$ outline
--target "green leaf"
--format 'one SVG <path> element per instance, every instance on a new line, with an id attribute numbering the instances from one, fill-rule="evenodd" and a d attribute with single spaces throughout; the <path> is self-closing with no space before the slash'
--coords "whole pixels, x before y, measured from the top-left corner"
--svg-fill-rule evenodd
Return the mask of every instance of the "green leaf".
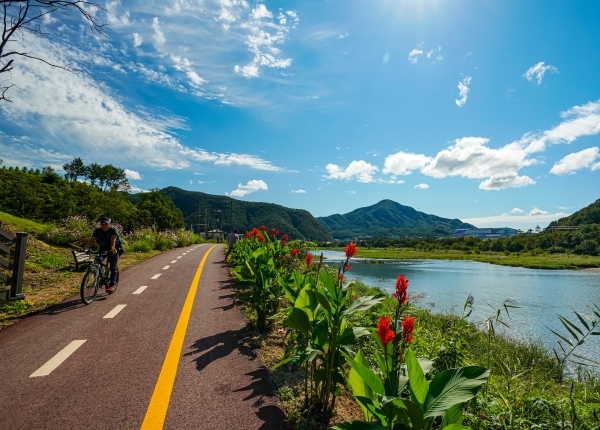
<path id="1" fill-rule="evenodd" d="M 370 423 L 362 421 L 354 421 L 350 423 L 345 423 L 331 427 L 329 430 L 386 430 L 386 427 L 384 427 L 379 423 Z"/>
<path id="2" fill-rule="evenodd" d="M 351 368 L 348 375 L 348 383 L 352 390 L 353 395 L 356 397 L 360 396 L 372 399 L 373 397 L 373 392 L 369 385 L 365 383 L 361 376 L 352 368 Z M 354 359 L 357 362 L 363 365 L 363 366 L 368 367 L 368 363 L 362 354 L 359 350 Z M 364 414 L 366 422 L 371 420 L 371 415 L 368 410 L 364 405 L 360 404 Z"/>
<path id="3" fill-rule="evenodd" d="M 456 369 L 450 369 L 440 373 L 434 377 L 429 386 L 429 392 L 426 399 L 424 408 L 425 418 L 441 416 L 450 408 L 456 404 L 466 402 L 473 398 L 477 393 L 482 384 L 484 384 L 489 376 L 489 370 L 479 366 L 469 366 Z"/>
<path id="4" fill-rule="evenodd" d="M 441 425 L 442 429 L 446 427 L 451 424 L 463 424 L 463 403 L 458 403 L 447 410 L 443 417 Z"/>
<path id="5" fill-rule="evenodd" d="M 575 312 L 575 313 L 582 324 L 583 325 L 585 326 L 586 330 L 590 331 L 590 328 L 587 321 L 586 321 L 582 315 L 577 312 Z"/>
<path id="6" fill-rule="evenodd" d="M 369 309 L 375 305 L 382 303 L 385 297 L 371 296 L 364 296 L 360 297 L 351 304 L 352 305 L 341 314 L 345 315 L 349 315 L 357 311 L 364 311 Z"/>
<path id="7" fill-rule="evenodd" d="M 319 303 L 331 316 L 332 312 L 332 309 L 330 304 L 327 298 L 322 293 L 318 291 L 314 291 L 314 293 Z"/>
<path id="8" fill-rule="evenodd" d="M 355 343 L 357 339 L 362 336 L 369 335 L 370 333 L 368 330 L 362 327 L 348 327 L 344 329 L 337 345 L 351 345 Z"/>
<path id="9" fill-rule="evenodd" d="M 328 273 L 324 271 L 320 271 L 319 278 L 322 283 L 332 296 L 335 296 L 335 291 L 337 288 L 336 283 L 333 277 Z"/>
<path id="10" fill-rule="evenodd" d="M 450 424 L 447 426 L 442 428 L 445 430 L 472 430 L 471 427 L 466 426 L 459 424 Z"/>
<path id="11" fill-rule="evenodd" d="M 278 363 L 272 368 L 275 369 L 293 360 L 295 357 L 292 356 L 292 357 L 285 358 Z"/>
<path id="12" fill-rule="evenodd" d="M 429 386 L 425 378 L 423 371 L 412 350 L 408 350 L 405 355 L 405 359 L 407 367 L 411 394 L 411 400 L 418 405 L 422 412 L 424 410 L 424 406 L 429 390 Z"/>
<path id="13" fill-rule="evenodd" d="M 566 342 L 572 347 L 574 347 L 574 346 L 571 340 L 566 338 L 555 331 L 551 329 L 549 329 L 550 331 L 561 339 Z"/>
<path id="14" fill-rule="evenodd" d="M 310 328 L 310 321 L 308 315 L 301 308 L 293 307 L 290 314 L 283 322 L 283 325 L 287 327 L 291 328 L 300 332 L 306 337 L 308 337 Z"/>
<path id="15" fill-rule="evenodd" d="M 579 341 L 579 338 L 570 327 L 574 327 L 572 328 L 577 331 L 581 335 L 583 335 L 583 333 L 576 325 L 572 323 L 567 319 L 559 315 L 560 320 L 563 325 L 575 339 L 575 340 Z"/>
<path id="16" fill-rule="evenodd" d="M 308 317 L 311 321 L 314 319 L 316 310 L 318 305 L 318 301 L 314 293 L 311 289 L 310 285 L 305 285 L 300 291 L 294 303 L 294 306 L 302 309 L 306 312 Z"/>
<path id="17" fill-rule="evenodd" d="M 395 398 L 395 399 L 386 403 L 382 408 L 388 419 L 390 421 L 396 425 L 402 424 L 404 428 L 421 429 L 423 426 L 423 414 L 419 406 L 406 399 Z"/>
<path id="18" fill-rule="evenodd" d="M 385 391 L 383 384 L 379 377 L 367 366 L 354 360 L 349 363 L 353 369 L 363 380 L 372 390 L 374 393 L 384 395 Z"/>

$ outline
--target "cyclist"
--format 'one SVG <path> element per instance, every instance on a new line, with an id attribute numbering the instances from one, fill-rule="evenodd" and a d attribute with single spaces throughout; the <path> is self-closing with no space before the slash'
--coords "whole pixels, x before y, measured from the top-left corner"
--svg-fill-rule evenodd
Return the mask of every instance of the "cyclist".
<path id="1" fill-rule="evenodd" d="M 110 270 L 110 278 L 109 285 L 106 289 L 106 293 L 113 294 L 117 275 L 117 268 L 119 256 L 117 249 L 117 243 L 118 233 L 116 229 L 111 226 L 111 219 L 107 217 L 100 218 L 100 227 L 96 229 L 86 243 L 84 247 L 87 252 L 94 243 L 98 244 L 100 252 L 108 252 L 107 257 Z"/>

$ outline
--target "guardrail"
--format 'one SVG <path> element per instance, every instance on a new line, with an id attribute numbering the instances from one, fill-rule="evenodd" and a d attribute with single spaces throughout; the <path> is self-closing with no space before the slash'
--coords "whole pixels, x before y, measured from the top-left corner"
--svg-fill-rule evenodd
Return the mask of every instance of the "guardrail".
<path id="1" fill-rule="evenodd" d="M 0 284 L 4 283 L 10 286 L 10 288 L 0 288 L 0 305 L 4 304 L 8 302 L 23 299 L 22 286 L 24 267 L 26 256 L 26 246 L 28 233 L 22 232 L 18 232 L 15 237 L 10 233 L 0 228 L 0 239 L 3 238 L 16 245 L 14 249 L 4 243 L 6 241 L 0 242 L 0 255 L 4 254 L 8 254 L 8 260 L 4 258 L 0 257 L 0 266 L 13 271 L 11 276 L 4 273 L 0 273 Z"/>

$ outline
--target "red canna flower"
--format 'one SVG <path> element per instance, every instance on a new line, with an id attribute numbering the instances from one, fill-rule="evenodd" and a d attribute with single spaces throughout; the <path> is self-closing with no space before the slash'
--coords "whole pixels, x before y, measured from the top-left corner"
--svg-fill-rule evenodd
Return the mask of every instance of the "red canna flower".
<path id="1" fill-rule="evenodd" d="M 259 235 L 257 238 L 260 243 L 262 243 L 264 241 L 264 237 L 263 235 Z"/>
<path id="2" fill-rule="evenodd" d="M 403 340 L 405 344 L 409 344 L 413 339 L 412 335 L 414 328 L 414 324 L 415 318 L 411 316 L 405 316 L 403 317 L 402 326 L 402 334 Z"/>
<path id="3" fill-rule="evenodd" d="M 267 230 L 266 229 L 266 228 L 263 224 L 261 227 L 262 232 L 263 231 Z"/>
<path id="4" fill-rule="evenodd" d="M 386 348 L 387 344 L 393 341 L 394 337 L 394 333 L 390 327 L 391 322 L 390 318 L 387 314 L 385 318 L 379 316 L 379 321 L 377 325 L 377 334 L 384 348 Z"/>
<path id="5" fill-rule="evenodd" d="M 291 253 L 294 259 L 295 257 L 296 259 L 298 252 L 299 251 L 295 248 L 294 247 L 291 251 Z"/>
<path id="6" fill-rule="evenodd" d="M 353 257 L 356 253 L 356 244 L 355 244 L 351 242 L 346 246 L 345 251 L 346 257 L 349 258 Z"/>
<path id="7" fill-rule="evenodd" d="M 408 284 L 409 280 L 405 279 L 403 274 L 398 276 L 395 287 L 396 292 L 391 295 L 396 298 L 400 304 L 406 303 L 409 299 L 407 294 Z"/>
<path id="8" fill-rule="evenodd" d="M 306 255 L 306 262 L 307 266 L 310 266 L 312 264 L 313 256 L 312 254 L 308 253 Z"/>
<path id="9" fill-rule="evenodd" d="M 245 237 L 248 239 L 250 239 L 251 235 L 249 231 L 246 231 L 245 233 Z"/>
<path id="10" fill-rule="evenodd" d="M 289 238 L 288 234 L 284 234 L 282 238 L 282 240 L 287 242 L 289 239 Z"/>
<path id="11" fill-rule="evenodd" d="M 258 235 L 258 230 L 257 228 L 253 228 L 252 230 L 252 234 L 254 237 L 255 239 Z"/>
<path id="12" fill-rule="evenodd" d="M 338 278 L 338 280 L 342 280 L 344 278 L 343 274 L 339 273 Z"/>

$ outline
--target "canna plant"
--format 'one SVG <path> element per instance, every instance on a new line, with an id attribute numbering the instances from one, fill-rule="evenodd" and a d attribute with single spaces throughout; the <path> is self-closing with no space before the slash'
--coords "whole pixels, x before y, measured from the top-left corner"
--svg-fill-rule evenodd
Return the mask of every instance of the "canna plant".
<path id="1" fill-rule="evenodd" d="M 418 360 L 409 346 L 413 340 L 414 318 L 407 314 L 408 304 L 408 281 L 401 274 L 396 281 L 396 291 L 392 295 L 397 301 L 393 323 L 389 315 L 379 318 L 376 332 L 372 335 L 381 348 L 376 353 L 376 359 L 379 369 L 379 374 L 373 371 L 360 351 L 350 363 L 351 369 L 348 377 L 348 381 L 355 398 L 363 410 L 365 421 L 346 422 L 331 428 L 337 430 L 382 429 L 432 429 L 435 418 L 442 417 L 441 428 L 450 429 L 468 429 L 462 425 L 462 404 L 474 397 L 489 375 L 489 370 L 479 366 L 470 366 L 446 370 L 439 373 L 429 382 L 425 376 L 432 368 L 432 362 L 428 360 Z"/>
<path id="2" fill-rule="evenodd" d="M 356 251 L 356 247 L 352 242 L 346 249 L 346 260 L 339 269 L 337 279 L 333 275 L 322 270 L 322 255 L 316 273 L 310 272 L 305 276 L 293 273 L 294 287 L 289 289 L 286 294 L 292 306 L 285 311 L 287 316 L 282 324 L 290 329 L 290 339 L 284 356 L 278 366 L 294 361 L 304 369 L 305 407 L 313 407 L 327 415 L 333 411 L 336 397 L 342 394 L 342 387 L 347 386 L 344 367 L 354 356 L 353 346 L 360 337 L 369 335 L 369 331 L 362 327 L 349 327 L 347 318 L 357 311 L 365 311 L 382 302 L 384 297 L 372 296 L 365 296 L 353 301 L 349 294 L 350 283 L 343 282 L 343 273 L 349 269 L 349 261 Z M 312 258 L 308 257 L 306 261 L 309 270 L 312 265 Z"/>

